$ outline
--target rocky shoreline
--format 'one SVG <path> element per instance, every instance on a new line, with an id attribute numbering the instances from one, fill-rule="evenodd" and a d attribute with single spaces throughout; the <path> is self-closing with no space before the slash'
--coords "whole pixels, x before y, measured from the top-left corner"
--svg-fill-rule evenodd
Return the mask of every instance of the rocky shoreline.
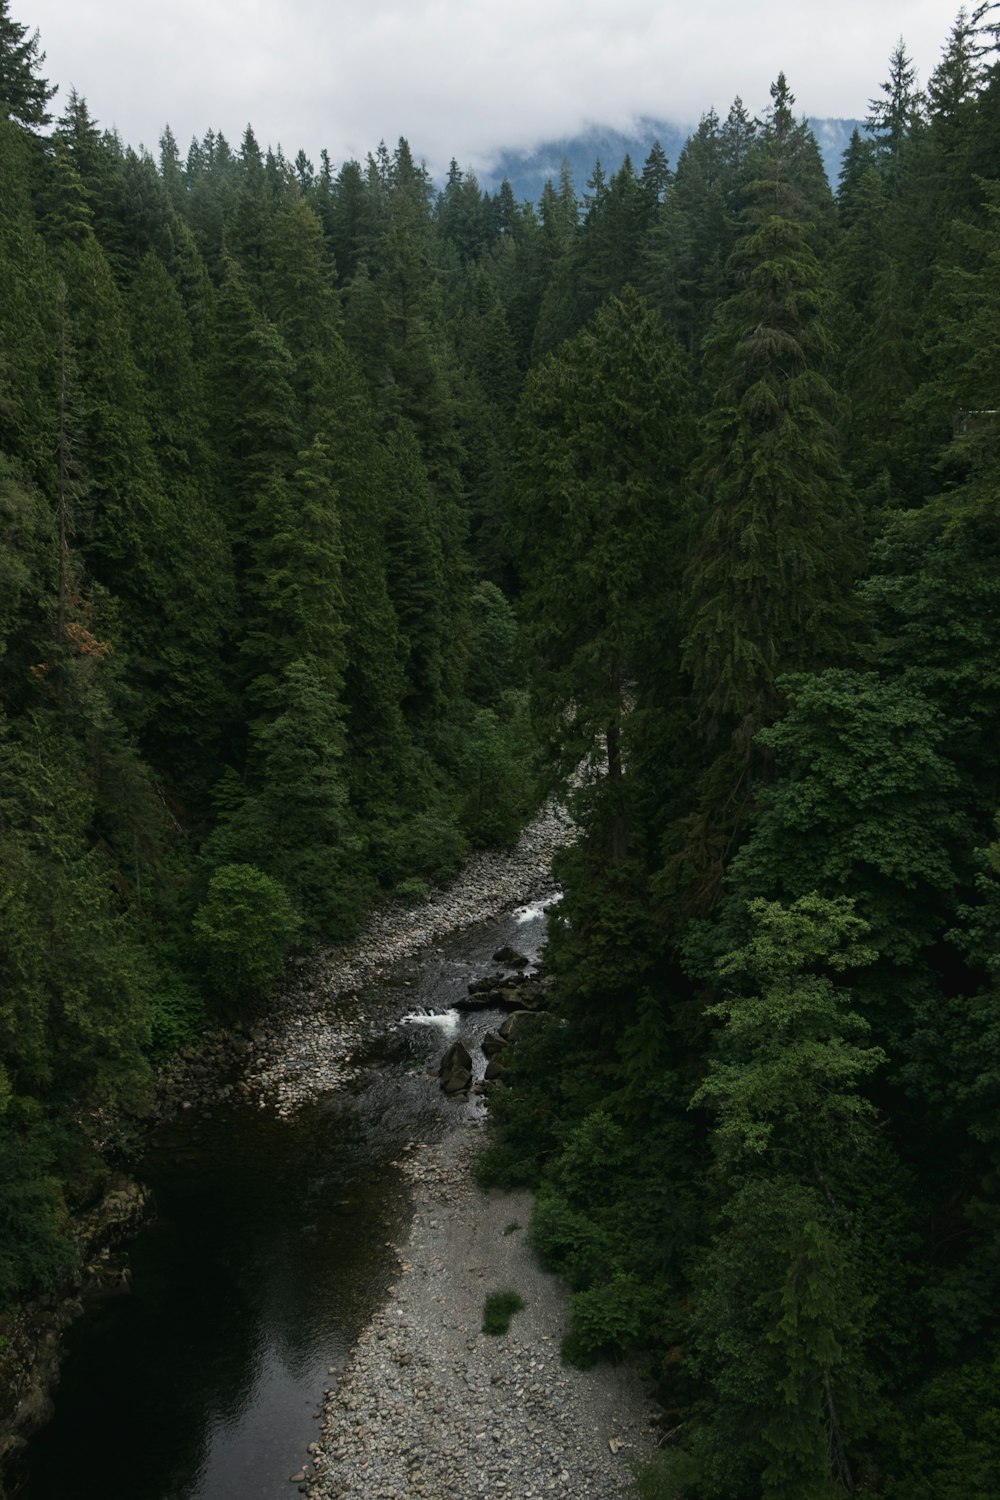
<path id="1" fill-rule="evenodd" d="M 429 1500 L 536 1500 L 556 1496 L 601 1500 L 623 1494 L 633 1478 L 631 1459 L 648 1460 L 654 1450 L 656 1416 L 632 1367 L 603 1365 L 585 1372 L 561 1364 L 559 1349 L 567 1324 L 568 1295 L 562 1282 L 542 1270 L 525 1240 L 532 1205 L 530 1193 L 478 1192 L 469 1168 L 482 1134 L 456 1116 L 456 1127 L 437 1145 L 414 1144 L 401 1163 L 414 1191 L 414 1214 L 409 1237 L 400 1250 L 399 1275 L 385 1302 L 363 1330 L 326 1398 L 320 1441 L 311 1445 L 307 1463 L 289 1479 L 314 1500 L 398 1500 L 423 1495 Z M 481 1328 L 484 1300 L 491 1292 L 515 1290 L 525 1303 L 504 1336 L 488 1336 Z"/>
<path id="2" fill-rule="evenodd" d="M 47 1421 L 52 1412 L 52 1392 L 58 1380 L 63 1334 L 82 1312 L 84 1299 L 120 1293 L 129 1286 L 128 1260 L 124 1249 L 151 1214 L 149 1194 L 138 1182 L 118 1173 L 98 1203 L 73 1222 L 73 1238 L 79 1253 L 81 1270 L 69 1285 L 17 1308 L 4 1332 L 5 1341 L 0 1351 L 0 1467 L 22 1447 L 28 1436 Z M 4 1494 L 0 1477 L 0 1498 Z"/>
<path id="3" fill-rule="evenodd" d="M 345 1085 L 358 1075 L 357 1055 L 377 1029 L 379 1018 L 359 1014 L 356 992 L 382 977 L 389 969 L 446 935 L 494 917 L 551 889 L 551 863 L 556 852 L 575 839 L 575 828 L 566 809 L 553 799 L 527 825 L 513 849 L 479 851 L 467 861 L 459 875 L 417 904 L 387 901 L 372 912 L 362 932 L 349 943 L 318 949 L 291 967 L 267 1016 L 253 1026 L 209 1034 L 197 1048 L 185 1049 L 162 1075 L 157 1111 L 162 1119 L 178 1110 L 228 1098 L 234 1088 L 285 1117 L 308 1101 Z M 239 1062 L 239 1081 L 219 1081 Z"/>
<path id="4" fill-rule="evenodd" d="M 354 1059 L 376 1027 L 351 1007 L 359 988 L 377 979 L 393 965 L 450 932 L 484 921 L 514 904 L 532 899 L 549 885 L 553 854 L 576 836 L 567 812 L 553 800 L 535 816 L 512 849 L 483 851 L 472 856 L 455 879 L 415 906 L 390 901 L 373 911 L 362 933 L 348 944 L 318 950 L 290 967 L 269 1015 L 256 1023 L 213 1031 L 179 1053 L 159 1073 L 150 1124 L 166 1120 L 185 1109 L 211 1107 L 238 1092 L 286 1116 L 310 1099 L 343 1085 L 359 1072 Z M 81 1249 L 82 1271 L 70 1284 L 21 1307 L 12 1317 L 0 1350 L 0 1465 L 47 1419 L 59 1369 L 62 1336 L 81 1311 L 83 1298 L 127 1285 L 127 1262 L 115 1254 L 139 1229 L 151 1210 L 145 1192 L 133 1181 L 119 1174 L 101 1201 L 77 1220 L 73 1234 Z M 102 1124 L 118 1158 L 135 1149 L 136 1133 L 109 1119 Z"/>

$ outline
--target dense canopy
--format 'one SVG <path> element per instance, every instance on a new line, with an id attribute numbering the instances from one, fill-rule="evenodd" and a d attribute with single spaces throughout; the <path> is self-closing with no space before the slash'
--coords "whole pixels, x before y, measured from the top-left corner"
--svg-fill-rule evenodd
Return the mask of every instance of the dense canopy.
<path id="1" fill-rule="evenodd" d="M 663 1466 L 640 1478 L 643 1494 L 689 1500 L 803 1500 L 862 1492 L 900 1500 L 985 1500 L 1000 1451 L 1000 831 L 1000 66 L 995 6 L 960 15 L 924 95 L 900 45 L 833 192 L 782 73 L 765 118 L 707 113 L 673 165 L 659 148 L 578 190 L 567 170 L 533 204 L 486 192 L 455 163 L 439 192 L 404 140 L 338 166 L 207 133 L 184 153 L 167 130 L 156 160 L 101 129 L 77 93 L 53 123 L 40 39 L 0 1 L 0 1303 L 7 1309 L 72 1273 L 68 1217 L 98 1196 L 109 1171 L 100 1121 L 142 1119 L 154 1066 L 211 1025 L 281 1001 L 281 967 L 293 948 L 354 933 L 375 901 L 418 898 L 480 845 L 509 843 L 547 789 L 572 797 L 581 836 L 557 871 L 566 888 L 549 944 L 558 1008 L 518 1041 L 483 1172 L 538 1187 L 533 1241 L 573 1289 L 572 1359 L 639 1351 L 664 1408 Z"/>

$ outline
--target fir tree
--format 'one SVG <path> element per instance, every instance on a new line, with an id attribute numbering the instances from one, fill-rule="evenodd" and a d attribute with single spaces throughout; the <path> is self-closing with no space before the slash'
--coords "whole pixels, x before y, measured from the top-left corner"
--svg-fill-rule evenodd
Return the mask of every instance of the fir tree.
<path id="1" fill-rule="evenodd" d="M 41 50 L 38 30 L 29 35 L 27 27 L 13 19 L 9 0 L 0 0 L 0 115 L 29 130 L 48 125 L 51 119 L 46 107 L 57 91 L 38 74 L 46 58 Z"/>

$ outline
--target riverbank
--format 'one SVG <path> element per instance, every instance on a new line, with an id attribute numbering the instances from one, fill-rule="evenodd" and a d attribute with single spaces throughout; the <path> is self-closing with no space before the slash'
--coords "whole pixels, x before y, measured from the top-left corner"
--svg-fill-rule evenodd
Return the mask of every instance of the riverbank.
<path id="1" fill-rule="evenodd" d="M 431 1500 L 541 1499 L 552 1495 L 597 1500 L 621 1495 L 631 1481 L 630 1459 L 649 1459 L 654 1449 L 654 1412 L 632 1367 L 603 1365 L 585 1372 L 561 1364 L 559 1349 L 567 1328 L 568 1294 L 562 1281 L 543 1271 L 525 1239 L 532 1206 L 530 1193 L 480 1192 L 472 1182 L 471 1166 L 482 1132 L 456 1116 L 456 1126 L 435 1146 L 417 1145 L 402 1158 L 415 1195 L 411 1230 L 400 1250 L 400 1273 L 381 1309 L 367 1323 L 326 1401 L 322 1432 L 306 1468 L 289 1477 L 314 1500 L 398 1500 L 419 1495 Z M 505 1335 L 491 1336 L 481 1332 L 484 1298 L 495 1292 L 515 1291 L 525 1302 Z"/>
<path id="2" fill-rule="evenodd" d="M 566 810 L 554 800 L 546 804 L 524 830 L 514 848 L 481 851 L 470 857 L 456 878 L 415 905 L 390 900 L 373 911 L 362 933 L 350 943 L 318 949 L 291 969 L 268 1016 L 254 1027 L 248 1039 L 236 1038 L 244 1057 L 239 1087 L 262 1107 L 286 1116 L 305 1103 L 340 1088 L 359 1076 L 358 1055 L 383 1023 L 383 1017 L 363 1012 L 356 1002 L 359 989 L 376 983 L 387 971 L 442 938 L 489 919 L 552 888 L 551 865 L 557 851 L 574 840 L 576 829 Z M 173 1098 L 184 1092 L 183 1080 L 170 1083 Z"/>
<path id="3" fill-rule="evenodd" d="M 468 1166 L 483 1137 L 481 1099 L 445 1099 L 435 1074 L 442 1050 L 452 1036 L 463 1037 L 482 1072 L 481 1039 L 498 1014 L 456 1008 L 496 953 L 513 943 L 536 963 L 551 886 L 551 856 L 574 832 L 563 816 L 551 808 L 535 821 L 516 851 L 481 857 L 450 886 L 417 907 L 380 911 L 361 941 L 298 965 L 267 1022 L 237 1031 L 237 1065 L 214 1085 L 231 1095 L 221 1110 L 211 1103 L 212 1054 L 191 1057 L 189 1113 L 161 1134 L 167 1235 L 156 1234 L 135 1257 L 139 1304 L 158 1317 L 159 1286 L 172 1286 L 172 1244 L 188 1238 L 198 1260 L 178 1259 L 183 1286 L 197 1265 L 195 1290 L 208 1290 L 213 1266 L 229 1268 L 196 1326 L 176 1342 L 163 1322 L 142 1323 L 133 1349 L 129 1316 L 121 1320 L 124 1343 L 97 1353 L 98 1368 L 67 1371 L 70 1419 L 86 1435 L 101 1427 L 82 1392 L 100 1391 L 100 1410 L 116 1412 L 128 1428 L 120 1466 L 136 1494 L 201 1493 L 275 1500 L 292 1478 L 321 1499 L 420 1496 L 474 1500 L 479 1496 L 616 1495 L 629 1483 L 628 1456 L 647 1453 L 653 1436 L 643 1392 L 631 1372 L 607 1368 L 585 1373 L 562 1367 L 558 1352 L 567 1321 L 566 1289 L 540 1269 L 525 1242 L 530 1196 L 479 1193 Z M 72 1496 L 80 1473 L 112 1479 L 106 1439 L 83 1447 L 64 1424 L 49 1443 L 70 1462 L 27 1472 L 32 1496 Z M 180 1383 L 194 1412 L 167 1419 L 160 1434 L 144 1431 L 116 1380 L 124 1368 L 158 1409 L 171 1408 Z M 490 1339 L 479 1332 L 486 1295 L 515 1290 L 526 1302 L 507 1335 Z M 213 1411 L 243 1390 L 240 1414 L 220 1432 L 206 1428 L 200 1410 Z M 315 1409 L 334 1363 L 339 1377 L 319 1416 L 305 1421 L 303 1407 Z M 188 1363 L 196 1346 L 206 1374 L 198 1389 Z M 143 1367 L 140 1346 L 157 1352 L 152 1367 Z M 226 1156 L 234 1127 L 244 1145 Z M 311 1442 L 309 1470 L 294 1468 Z"/>
<path id="4" fill-rule="evenodd" d="M 290 968 L 266 1018 L 205 1036 L 161 1070 L 152 1118 L 141 1127 L 109 1119 L 100 1122 L 106 1145 L 119 1161 L 134 1159 L 152 1126 L 185 1111 L 208 1112 L 238 1097 L 286 1118 L 306 1103 L 343 1087 L 361 1072 L 360 1054 L 387 1018 L 364 1013 L 356 991 L 375 982 L 392 967 L 449 934 L 478 923 L 551 888 L 550 868 L 555 852 L 574 837 L 574 828 L 565 811 L 552 802 L 536 815 L 512 849 L 483 851 L 473 856 L 454 880 L 417 904 L 387 903 L 373 912 L 362 933 L 349 944 L 318 950 Z M 92 1290 L 103 1291 L 111 1280 L 127 1281 L 127 1259 L 108 1261 L 109 1247 L 123 1246 L 148 1213 L 144 1193 L 120 1175 L 102 1201 L 78 1221 L 75 1232 L 81 1248 L 82 1273 L 71 1282 L 12 1313 L 0 1344 L 0 1466 L 21 1448 L 27 1436 L 45 1422 L 51 1410 L 51 1391 L 57 1383 L 63 1336 Z M 130 1206 L 127 1225 L 119 1208 L 124 1196 Z"/>
<path id="5" fill-rule="evenodd" d="M 118 1293 L 127 1288 L 129 1276 L 126 1248 L 129 1240 L 139 1232 L 151 1212 L 150 1196 L 141 1185 L 117 1173 L 98 1203 L 75 1219 L 71 1233 L 79 1259 L 79 1273 L 62 1287 L 12 1310 L 3 1324 L 0 1345 L 0 1500 L 4 1497 L 2 1470 L 32 1432 L 44 1425 L 52 1413 L 52 1392 L 58 1381 L 64 1333 L 80 1315 L 87 1298 Z"/>
<path id="6" fill-rule="evenodd" d="M 472 1162 L 483 1141 L 482 1117 L 457 1104 L 441 1141 L 413 1144 L 399 1163 L 412 1188 L 413 1204 L 409 1235 L 398 1247 L 399 1277 L 358 1338 L 325 1401 L 321 1434 L 303 1468 L 289 1478 L 316 1500 L 401 1500 L 405 1497 L 464 1500 L 501 1496 L 525 1500 L 553 1495 L 601 1500 L 624 1493 L 632 1478 L 629 1459 L 648 1459 L 654 1448 L 655 1414 L 632 1367 L 603 1365 L 586 1372 L 562 1365 L 559 1347 L 568 1327 L 568 1292 L 563 1282 L 543 1270 L 526 1240 L 533 1202 L 530 1193 L 480 1192 L 472 1181 Z M 247 1075 L 262 1104 L 287 1115 L 312 1096 L 348 1081 L 370 1017 L 345 1018 L 343 997 L 440 938 L 551 890 L 551 858 L 575 833 L 563 810 L 552 804 L 541 812 L 512 852 L 478 855 L 457 880 L 417 908 L 387 907 L 376 914 L 363 942 L 316 957 L 291 990 L 297 1002 Z M 481 1331 L 485 1297 L 514 1290 L 525 1302 L 506 1335 L 490 1336 Z"/>

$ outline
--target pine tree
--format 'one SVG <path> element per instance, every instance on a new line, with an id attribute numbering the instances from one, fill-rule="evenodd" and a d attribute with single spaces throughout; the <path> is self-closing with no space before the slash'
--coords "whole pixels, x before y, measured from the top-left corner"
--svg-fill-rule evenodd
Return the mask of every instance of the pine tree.
<path id="1" fill-rule="evenodd" d="M 895 177 L 904 145 L 921 117 L 924 101 L 916 82 L 916 69 L 906 49 L 904 40 L 901 36 L 889 58 L 889 77 L 880 85 L 880 95 L 870 101 L 866 126 L 875 139 L 878 161 L 891 176 Z"/>
<path id="2" fill-rule="evenodd" d="M 9 0 L 0 0 L 0 115 L 30 130 L 50 124 L 51 118 L 46 107 L 57 91 L 38 75 L 46 54 L 40 51 L 39 33 L 28 34 L 27 27 L 13 19 Z"/>
<path id="3" fill-rule="evenodd" d="M 793 111 L 795 99 L 782 72 L 770 87 L 771 106 L 764 120 L 758 123 L 753 145 L 747 152 L 745 170 L 752 180 L 747 186 L 746 195 L 751 212 L 760 217 L 770 214 L 783 216 L 807 227 L 812 248 L 824 254 L 832 236 L 833 204 L 817 141 L 806 120 L 796 122 Z"/>
<path id="4" fill-rule="evenodd" d="M 701 339 L 725 282 L 725 263 L 735 238 L 735 224 L 717 114 L 713 111 L 704 116 L 680 153 L 671 190 L 644 244 L 638 283 L 641 291 L 692 353 L 697 354 Z"/>
<path id="5" fill-rule="evenodd" d="M 307 427 L 317 421 L 319 414 L 330 404 L 329 367 L 341 342 L 341 315 L 335 288 L 335 271 L 317 215 L 301 195 L 289 192 L 271 220 L 267 249 L 269 267 L 264 279 L 264 296 L 267 310 L 294 361 L 293 387 Z"/>
<path id="6" fill-rule="evenodd" d="M 568 771 L 591 751 L 598 734 L 605 737 L 608 778 L 607 845 L 613 859 L 624 860 L 629 840 L 623 790 L 623 733 L 652 593 L 671 572 L 670 553 L 677 534 L 677 479 L 688 457 L 687 400 L 682 358 L 655 318 L 630 288 L 599 311 L 592 324 L 528 378 L 519 414 L 519 462 L 512 494 L 516 555 L 520 569 L 529 634 L 536 658 L 538 691 L 549 731 Z"/>
<path id="7" fill-rule="evenodd" d="M 733 254 L 733 270 L 744 288 L 722 306 L 705 350 L 706 373 L 715 385 L 715 406 L 706 421 L 699 471 L 703 496 L 687 586 L 691 614 L 684 650 L 703 729 L 710 741 L 728 729 L 748 759 L 754 733 L 774 717 L 780 700 L 776 681 L 780 672 L 812 663 L 843 641 L 845 595 L 858 560 L 856 520 L 840 462 L 833 425 L 834 395 L 825 373 L 833 350 L 824 317 L 827 298 L 820 269 L 801 228 L 776 214 L 752 226 Z"/>
<path id="8" fill-rule="evenodd" d="M 854 1492 L 852 1437 L 864 1424 L 863 1392 L 871 1400 L 875 1380 L 866 1360 L 865 1335 L 880 1278 L 867 1274 L 861 1251 L 885 1205 L 866 1201 L 863 1184 L 874 1166 L 891 1167 L 869 1126 L 874 1110 L 859 1090 L 886 1057 L 867 1044 L 867 1025 L 846 1003 L 850 996 L 828 976 L 856 970 L 872 960 L 865 926 L 845 900 L 828 901 L 812 895 L 785 906 L 760 900 L 750 903 L 751 941 L 718 962 L 718 977 L 739 987 L 713 1009 L 726 1023 L 695 1104 L 707 1104 L 715 1120 L 713 1141 L 726 1191 L 713 1240 L 700 1269 L 694 1340 L 712 1393 L 709 1414 L 694 1443 L 711 1493 L 751 1492 L 766 1500 L 800 1500 Z"/>

